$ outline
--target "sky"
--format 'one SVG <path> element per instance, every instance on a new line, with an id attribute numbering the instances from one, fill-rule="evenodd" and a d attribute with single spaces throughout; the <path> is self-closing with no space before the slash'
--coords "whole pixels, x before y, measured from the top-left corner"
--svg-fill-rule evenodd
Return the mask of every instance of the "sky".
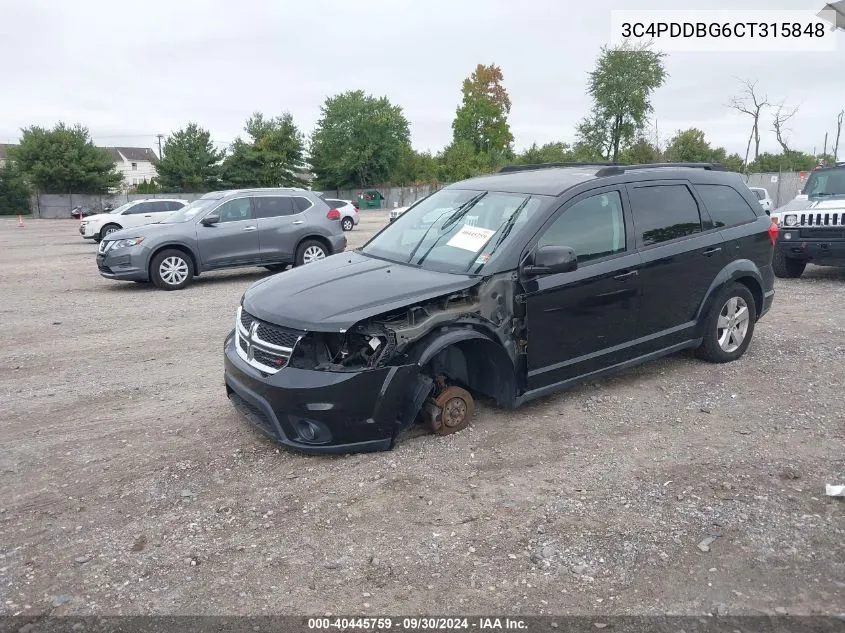
<path id="1" fill-rule="evenodd" d="M 451 123 L 461 98 L 461 83 L 479 63 L 500 65 L 512 103 L 509 119 L 517 151 L 535 142 L 574 141 L 576 125 L 592 105 L 584 89 L 601 47 L 610 41 L 611 9 L 681 9 L 676 1 L 610 0 L 600 4 L 567 0 L 238 0 L 148 0 L 132 4 L 110 0 L 0 0 L 0 143 L 17 142 L 21 128 L 32 125 L 51 126 L 59 121 L 84 124 L 98 145 L 157 147 L 156 133 L 166 135 L 193 121 L 207 129 L 221 148 L 243 133 L 244 120 L 255 110 L 271 116 L 288 110 L 306 135 L 312 131 L 326 97 L 357 88 L 401 106 L 410 123 L 414 148 L 436 152 L 451 141 Z M 730 98 L 741 90 L 741 79 L 753 80 L 770 101 L 800 109 L 787 126 L 788 143 L 796 149 L 821 152 L 826 131 L 835 134 L 836 115 L 845 107 L 845 32 L 838 33 L 836 53 L 669 53 L 665 63 L 670 78 L 653 96 L 657 136 L 664 146 L 676 130 L 698 126 L 712 144 L 744 155 L 751 119 L 726 107 Z M 822 9 L 823 0 L 706 1 L 686 2 L 681 8 Z M 778 151 L 769 114 L 763 121 L 761 151 Z"/>

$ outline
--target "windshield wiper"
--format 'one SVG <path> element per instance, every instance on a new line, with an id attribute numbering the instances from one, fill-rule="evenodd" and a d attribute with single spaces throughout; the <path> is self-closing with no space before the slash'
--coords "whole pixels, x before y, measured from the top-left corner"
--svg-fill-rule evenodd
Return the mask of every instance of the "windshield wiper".
<path id="1" fill-rule="evenodd" d="M 468 200 L 457 208 L 444 223 L 440 230 L 444 230 L 450 225 L 458 220 L 470 210 L 474 204 L 484 196 L 487 192 L 483 192 Z M 425 232 L 420 240 L 415 246 L 409 256 L 407 261 L 410 263 L 419 248 L 431 230 L 448 211 L 443 211 L 445 212 L 436 218 Z M 433 245 L 423 257 L 427 256 L 437 242 L 436 239 Z"/>
<path id="2" fill-rule="evenodd" d="M 507 237 L 512 229 L 519 215 L 527 205 L 531 199 L 530 195 L 516 208 L 501 229 L 501 234 L 493 246 L 489 253 L 487 253 L 488 260 L 500 245 Z M 470 263 L 465 270 L 469 270 L 476 262 L 477 260 Z M 478 251 L 483 250 L 483 247 Z"/>

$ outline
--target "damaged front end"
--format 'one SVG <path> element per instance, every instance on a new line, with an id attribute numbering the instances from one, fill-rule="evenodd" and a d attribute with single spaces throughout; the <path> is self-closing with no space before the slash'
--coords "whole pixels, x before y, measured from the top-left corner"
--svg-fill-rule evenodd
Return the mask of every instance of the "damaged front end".
<path id="1" fill-rule="evenodd" d="M 510 274 L 486 279 L 466 289 L 361 320 L 342 331 L 328 332 L 313 330 L 297 331 L 289 355 L 273 373 L 249 364 L 242 350 L 241 330 L 236 329 L 227 341 L 226 366 L 227 393 L 246 417 L 249 410 L 263 420 L 254 423 L 282 443 L 316 452 L 352 452 L 389 449 L 416 422 L 423 422 L 436 433 L 445 434 L 467 427 L 475 409 L 472 392 L 487 396 L 504 406 L 512 406 L 517 390 L 514 367 L 520 360 L 524 326 L 521 314 L 515 313 L 514 281 Z"/>

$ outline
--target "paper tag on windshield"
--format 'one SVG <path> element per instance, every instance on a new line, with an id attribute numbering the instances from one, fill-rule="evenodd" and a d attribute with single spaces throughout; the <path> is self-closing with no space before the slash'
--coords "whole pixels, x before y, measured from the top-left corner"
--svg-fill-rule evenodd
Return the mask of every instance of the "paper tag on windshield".
<path id="1" fill-rule="evenodd" d="M 481 249 L 495 232 L 495 231 L 479 227 L 471 226 L 463 226 L 447 243 L 447 245 L 469 251 L 475 253 L 481 250 Z"/>

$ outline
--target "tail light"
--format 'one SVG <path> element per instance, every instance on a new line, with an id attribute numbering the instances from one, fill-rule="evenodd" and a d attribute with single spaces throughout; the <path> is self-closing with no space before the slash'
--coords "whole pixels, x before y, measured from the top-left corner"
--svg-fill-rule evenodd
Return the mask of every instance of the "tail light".
<path id="1" fill-rule="evenodd" d="M 359 211 L 358 207 L 354 207 L 354 209 L 355 213 L 359 213 Z"/>
<path id="2" fill-rule="evenodd" d="M 773 246 L 776 244 L 778 236 L 779 228 L 777 223 L 773 222 L 770 226 L 768 233 L 772 242 Z"/>
<path id="3" fill-rule="evenodd" d="M 329 211 L 326 217 L 331 220 L 340 220 L 341 216 L 341 214 L 339 210 L 335 208 L 330 210 Z"/>

